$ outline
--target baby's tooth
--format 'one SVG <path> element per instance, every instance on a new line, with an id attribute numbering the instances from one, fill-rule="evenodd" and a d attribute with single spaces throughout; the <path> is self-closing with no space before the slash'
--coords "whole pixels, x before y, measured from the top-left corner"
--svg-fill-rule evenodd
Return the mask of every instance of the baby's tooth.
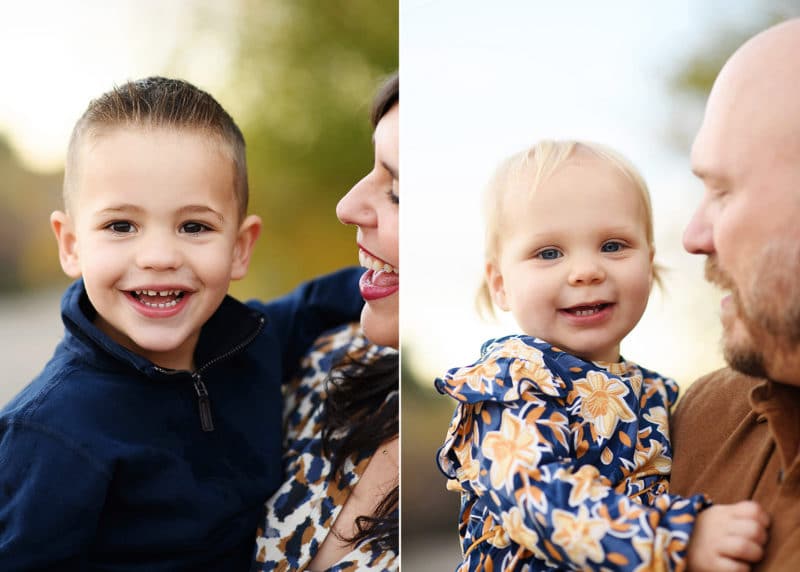
<path id="1" fill-rule="evenodd" d="M 159 296 L 163 296 L 162 297 L 170 295 L 172 293 L 169 291 L 159 291 Z"/>
<path id="2" fill-rule="evenodd" d="M 391 265 L 388 264 L 384 264 L 382 269 L 386 272 L 392 272 L 393 269 Z"/>
<path id="3" fill-rule="evenodd" d="M 383 264 L 377 260 L 373 260 L 372 263 L 372 269 L 375 271 L 379 271 L 383 269 Z"/>

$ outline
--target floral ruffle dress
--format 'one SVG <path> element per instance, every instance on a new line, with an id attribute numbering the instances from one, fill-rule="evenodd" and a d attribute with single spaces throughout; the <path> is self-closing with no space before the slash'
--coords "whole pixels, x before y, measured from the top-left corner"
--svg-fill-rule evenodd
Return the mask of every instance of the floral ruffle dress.
<path id="1" fill-rule="evenodd" d="M 438 390 L 459 402 L 437 462 L 449 480 L 448 488 L 462 493 L 459 529 L 465 558 L 457 571 L 566 569 L 647 570 L 679 570 L 685 567 L 686 549 L 698 511 L 709 505 L 702 494 L 686 499 L 667 494 L 671 459 L 668 422 L 670 408 L 679 394 L 676 383 L 629 362 L 609 363 L 587 362 L 534 337 L 516 335 L 485 342 L 480 360 L 469 366 L 453 369 L 435 382 Z"/>

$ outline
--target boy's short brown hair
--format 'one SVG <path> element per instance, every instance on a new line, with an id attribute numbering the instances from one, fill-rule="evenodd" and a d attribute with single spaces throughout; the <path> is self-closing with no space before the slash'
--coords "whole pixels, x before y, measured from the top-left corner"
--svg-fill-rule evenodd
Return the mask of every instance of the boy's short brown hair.
<path id="1" fill-rule="evenodd" d="M 103 132 L 122 127 L 143 129 L 168 128 L 200 132 L 218 140 L 223 151 L 231 155 L 235 171 L 233 183 L 240 221 L 246 214 L 249 194 L 248 187 L 244 137 L 233 119 L 210 94 L 183 80 L 154 76 L 123 84 L 93 100 L 74 127 L 68 147 L 65 169 L 63 193 L 65 207 L 69 212 L 71 199 L 74 194 L 81 147 L 87 138 L 97 136 Z"/>

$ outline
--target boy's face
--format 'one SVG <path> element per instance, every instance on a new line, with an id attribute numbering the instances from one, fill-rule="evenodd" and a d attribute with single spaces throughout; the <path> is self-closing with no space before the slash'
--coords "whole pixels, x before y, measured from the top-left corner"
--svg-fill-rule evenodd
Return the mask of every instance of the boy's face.
<path id="1" fill-rule="evenodd" d="M 252 215 L 239 223 L 235 196 L 233 163 L 214 140 L 198 132 L 159 128 L 148 130 L 118 128 L 82 142 L 70 213 L 55 212 L 50 219 L 59 244 L 62 267 L 70 277 L 83 277 L 89 298 L 98 314 L 95 324 L 116 342 L 166 368 L 194 369 L 193 355 L 201 327 L 217 309 L 228 290 L 229 282 L 245 275 L 253 245 L 260 231 L 260 220 Z"/>
<path id="2" fill-rule="evenodd" d="M 498 263 L 487 265 L 487 279 L 495 302 L 504 310 L 510 310 L 523 331 L 590 361 L 618 361 L 620 340 L 637 324 L 646 306 L 652 281 L 652 254 L 647 239 L 641 198 L 634 186 L 622 173 L 604 161 L 583 152 L 563 165 L 530 196 L 527 188 L 509 191 L 502 221 Z"/>

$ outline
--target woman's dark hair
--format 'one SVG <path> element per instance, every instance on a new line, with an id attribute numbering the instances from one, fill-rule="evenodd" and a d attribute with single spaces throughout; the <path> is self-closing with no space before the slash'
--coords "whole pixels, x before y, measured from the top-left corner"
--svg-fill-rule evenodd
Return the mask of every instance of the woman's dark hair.
<path id="1" fill-rule="evenodd" d="M 376 361 L 364 362 L 363 357 L 348 355 L 331 373 L 328 380 L 328 393 L 325 403 L 325 424 L 322 434 L 323 452 L 331 458 L 333 472 L 340 471 L 347 458 L 354 454 L 377 451 L 381 444 L 399 435 L 399 401 L 398 397 L 399 367 L 397 353 L 380 356 Z M 374 539 L 386 549 L 397 551 L 399 547 L 399 489 L 396 483 L 392 490 L 379 502 L 374 515 L 363 515 L 356 518 L 357 532 L 351 537 L 341 538 L 347 542 L 354 543 L 370 538 Z M 399 81 L 396 72 L 379 89 L 373 102 L 371 117 L 373 128 L 399 101 Z M 343 433 L 344 437 L 334 438 Z"/>

